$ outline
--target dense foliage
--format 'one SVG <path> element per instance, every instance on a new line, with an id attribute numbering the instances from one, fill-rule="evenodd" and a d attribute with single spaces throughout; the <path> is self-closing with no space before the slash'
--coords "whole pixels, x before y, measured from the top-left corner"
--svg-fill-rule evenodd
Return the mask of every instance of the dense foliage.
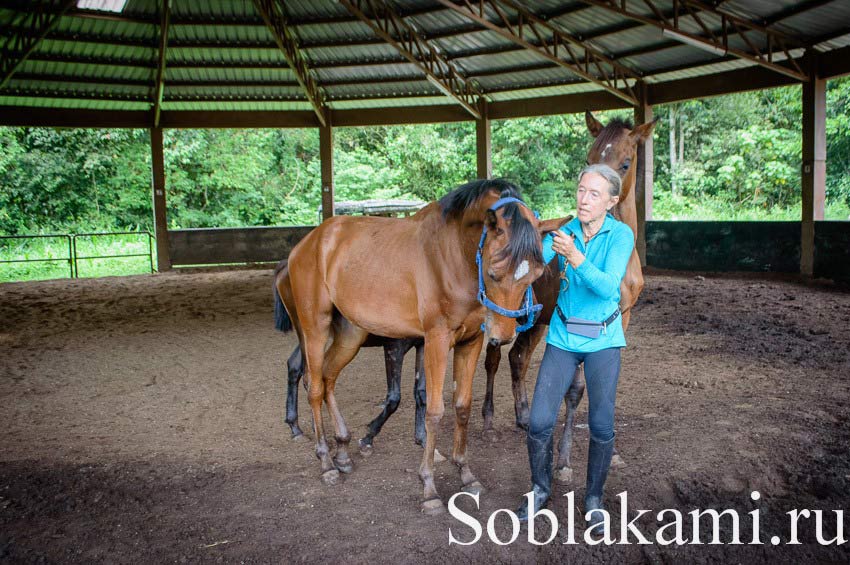
<path id="1" fill-rule="evenodd" d="M 801 103 L 798 86 L 656 107 L 654 217 L 660 219 L 797 219 L 800 213 Z M 62 130 L 39 128 L 0 128 L 0 232 L 8 234 L 151 228 L 149 139 L 145 130 Z M 316 224 L 320 205 L 318 138 L 316 130 L 170 130 L 165 136 L 169 224 L 174 227 Z M 431 200 L 475 175 L 474 125 L 466 123 L 341 129 L 336 130 L 335 172 L 337 201 L 376 198 L 410 198 Z M 494 122 L 492 138 L 495 173 L 520 183 L 530 201 L 547 216 L 572 209 L 571 188 L 591 142 L 581 114 Z M 850 78 L 828 83 L 828 218 L 847 219 L 850 208 Z M 625 111 L 600 116 L 603 122 L 615 114 L 628 117 Z"/>

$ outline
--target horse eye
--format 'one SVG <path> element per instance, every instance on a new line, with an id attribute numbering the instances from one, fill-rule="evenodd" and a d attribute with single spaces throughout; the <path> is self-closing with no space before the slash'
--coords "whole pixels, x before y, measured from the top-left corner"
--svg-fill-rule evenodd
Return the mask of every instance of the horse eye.
<path id="1" fill-rule="evenodd" d="M 624 170 L 628 170 L 630 166 L 630 162 L 628 161 L 627 161 L 623 163 L 621 167 Z"/>
<path id="2" fill-rule="evenodd" d="M 500 236 L 504 234 L 504 230 L 501 228 L 497 227 L 494 231 L 497 236 Z"/>

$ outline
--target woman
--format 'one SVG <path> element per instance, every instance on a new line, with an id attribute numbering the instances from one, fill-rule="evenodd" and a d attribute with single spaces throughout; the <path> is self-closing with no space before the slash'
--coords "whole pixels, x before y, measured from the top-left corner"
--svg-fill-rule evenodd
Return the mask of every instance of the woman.
<path id="1" fill-rule="evenodd" d="M 618 221 L 609 213 L 619 200 L 621 181 L 619 175 L 607 165 L 597 164 L 585 167 L 579 175 L 576 199 L 578 215 L 559 231 L 546 236 L 543 241 L 544 260 L 548 263 L 557 253 L 562 281 L 555 314 L 552 319 L 546 340 L 547 344 L 539 371 L 533 397 L 527 441 L 533 488 L 532 511 L 536 511 L 545 506 L 550 496 L 552 476 L 553 432 L 561 402 L 571 383 L 578 365 L 584 361 L 589 408 L 590 440 L 588 458 L 585 512 L 591 512 L 589 522 L 594 531 L 602 527 L 603 516 L 601 512 L 603 489 L 610 463 L 614 444 L 614 412 L 616 389 L 620 368 L 620 349 L 626 345 L 619 309 L 620 287 L 634 244 L 634 234 L 626 224 Z M 528 520 L 528 505 L 527 501 L 517 510 L 521 520 Z"/>

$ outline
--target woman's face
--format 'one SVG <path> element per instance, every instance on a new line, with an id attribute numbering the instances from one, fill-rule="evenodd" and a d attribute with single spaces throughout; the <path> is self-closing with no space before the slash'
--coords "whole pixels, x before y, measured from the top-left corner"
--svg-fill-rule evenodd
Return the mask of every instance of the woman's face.
<path id="1" fill-rule="evenodd" d="M 612 197 L 609 192 L 608 183 L 599 173 L 587 173 L 582 176 L 577 189 L 576 201 L 577 203 L 577 213 L 579 220 L 583 223 L 594 223 L 598 220 L 604 217 L 607 211 L 617 203 L 619 197 Z"/>

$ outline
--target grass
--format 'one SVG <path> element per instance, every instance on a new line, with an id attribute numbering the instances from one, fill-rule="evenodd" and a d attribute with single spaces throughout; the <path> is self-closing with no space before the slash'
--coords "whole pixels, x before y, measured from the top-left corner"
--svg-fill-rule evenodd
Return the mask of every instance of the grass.
<path id="1" fill-rule="evenodd" d="M 120 235 L 76 236 L 76 273 L 79 278 L 138 274 L 151 272 L 148 237 L 146 233 Z M 71 273 L 69 241 L 66 236 L 26 239 L 0 239 L 0 261 L 20 261 L 11 263 L 0 263 L 0 282 L 70 278 Z M 135 255 L 143 253 L 143 256 L 126 257 L 92 258 L 113 255 Z M 36 262 L 22 262 L 26 260 L 39 260 Z M 154 265 L 156 259 L 154 246 Z"/>

